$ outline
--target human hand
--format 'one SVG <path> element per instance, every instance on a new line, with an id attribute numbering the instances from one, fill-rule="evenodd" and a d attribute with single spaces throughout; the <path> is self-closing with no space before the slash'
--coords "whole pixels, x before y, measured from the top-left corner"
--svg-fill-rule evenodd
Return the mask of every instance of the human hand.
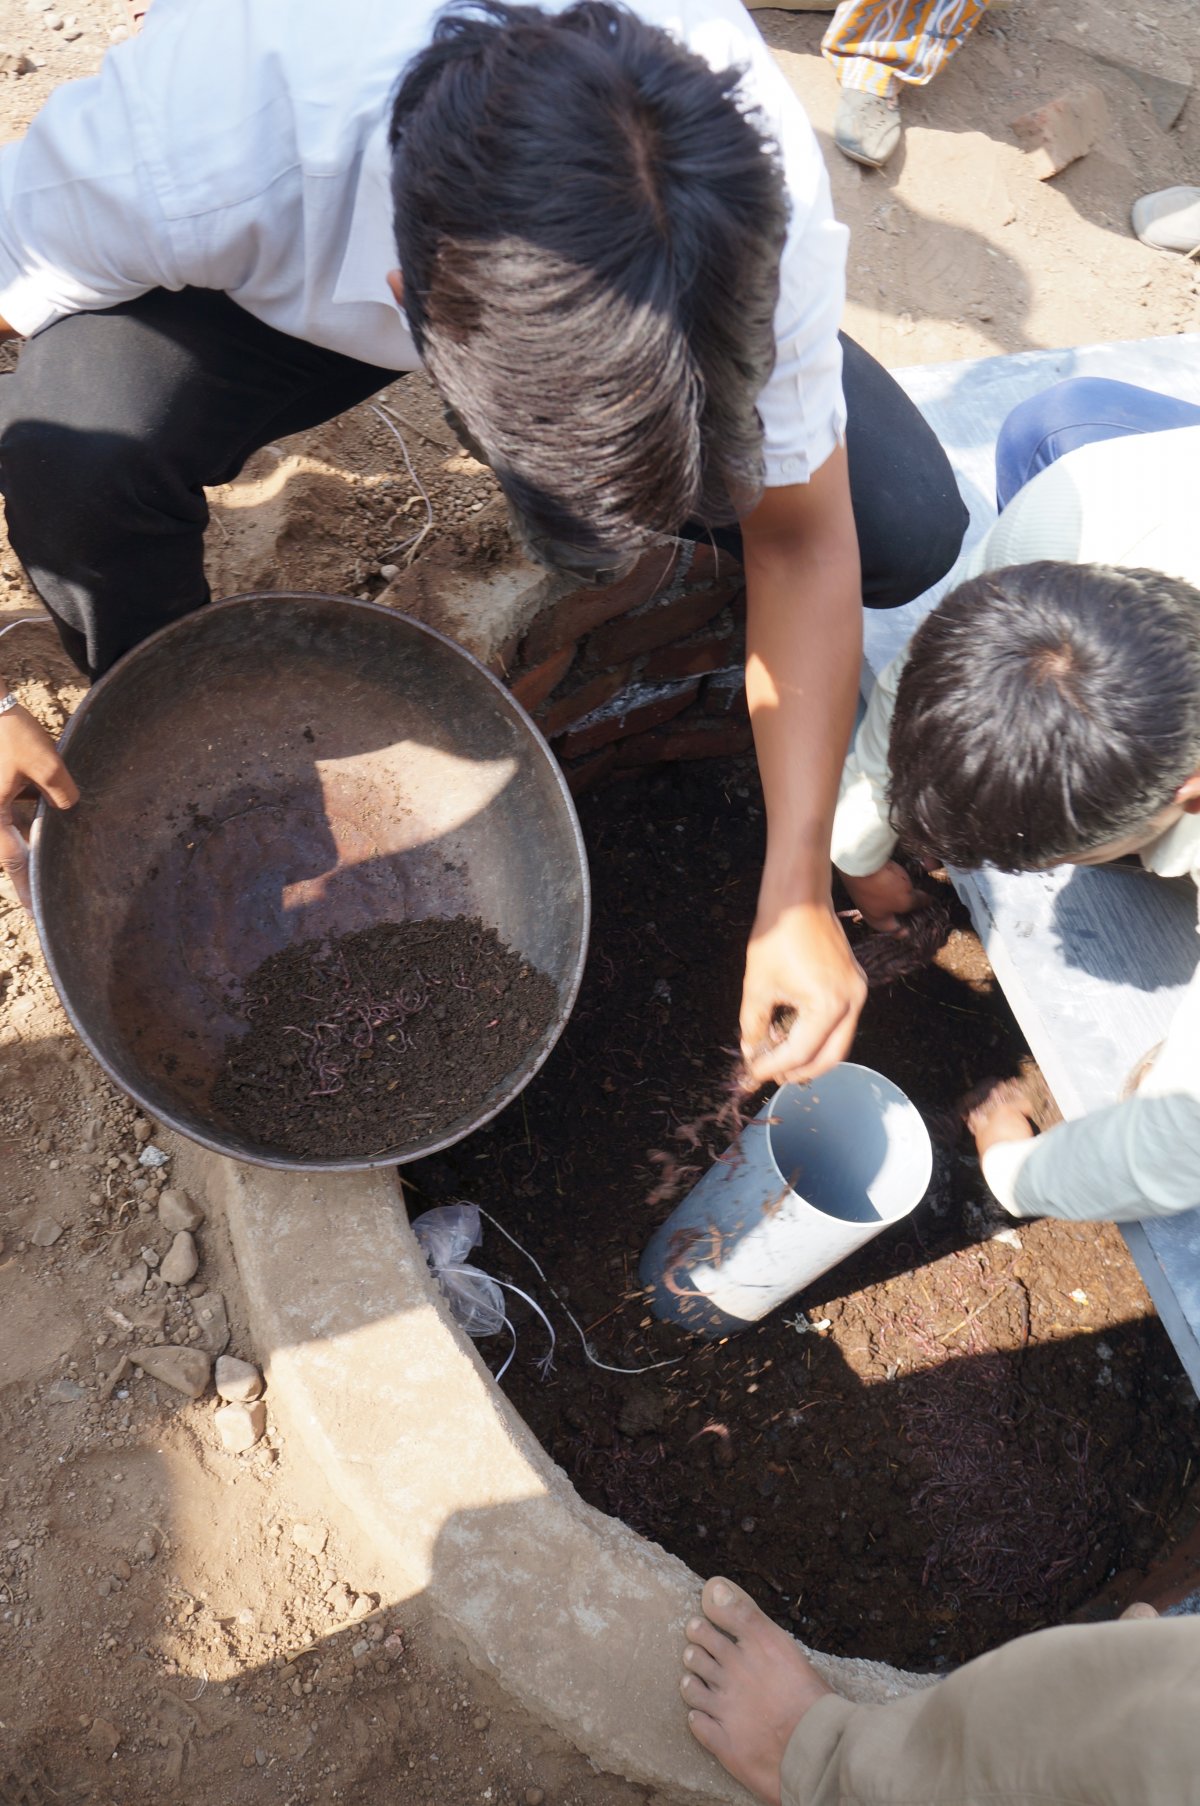
<path id="1" fill-rule="evenodd" d="M 30 713 L 19 705 L 0 716 L 0 866 L 7 874 L 23 907 L 30 908 L 29 847 L 14 819 L 13 805 L 31 784 L 56 808 L 68 809 L 79 800 L 79 792 L 58 752 L 55 742 Z"/>
<path id="2" fill-rule="evenodd" d="M 968 1109 L 965 1120 L 968 1130 L 975 1139 L 977 1154 L 981 1160 L 990 1148 L 1000 1143 L 1026 1140 L 1033 1137 L 1032 1108 L 1015 1082 L 1005 1081 L 992 1084 L 976 1104 Z"/>
<path id="3" fill-rule="evenodd" d="M 934 900 L 929 893 L 916 889 L 905 870 L 897 861 L 889 861 L 874 873 L 858 876 L 838 872 L 843 884 L 866 925 L 879 932 L 904 935 L 907 931 L 900 918 L 930 905 Z"/>
<path id="4" fill-rule="evenodd" d="M 748 944 L 740 1020 L 742 1052 L 748 1076 L 756 1087 L 771 1082 L 806 1082 L 833 1068 L 848 1055 L 868 988 L 829 900 L 788 906 L 765 919 L 761 910 Z M 772 1030 L 781 1015 L 790 1019 L 784 1038 L 772 1037 Z"/>

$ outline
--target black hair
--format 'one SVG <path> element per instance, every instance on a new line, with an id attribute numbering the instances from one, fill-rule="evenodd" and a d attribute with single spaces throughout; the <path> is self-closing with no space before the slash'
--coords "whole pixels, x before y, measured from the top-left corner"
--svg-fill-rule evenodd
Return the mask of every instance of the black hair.
<path id="1" fill-rule="evenodd" d="M 889 799 L 893 824 L 905 845 L 968 870 L 986 863 L 1008 871 L 1029 870 L 1084 854 L 1140 830 L 1200 766 L 1200 590 L 1154 571 L 1041 561 L 986 573 L 952 591 L 918 628 L 900 679 L 891 730 Z"/>
<path id="2" fill-rule="evenodd" d="M 599 566 L 694 518 L 716 525 L 751 506 L 762 487 L 762 431 L 755 404 L 774 364 L 773 317 L 788 210 L 775 149 L 737 103 L 738 69 L 717 72 L 666 34 L 607 0 L 584 0 L 553 16 L 533 6 L 477 0 L 447 8 L 399 83 L 391 123 L 395 228 L 407 314 L 418 350 L 464 436 L 483 452 L 534 541 L 564 543 Z"/>

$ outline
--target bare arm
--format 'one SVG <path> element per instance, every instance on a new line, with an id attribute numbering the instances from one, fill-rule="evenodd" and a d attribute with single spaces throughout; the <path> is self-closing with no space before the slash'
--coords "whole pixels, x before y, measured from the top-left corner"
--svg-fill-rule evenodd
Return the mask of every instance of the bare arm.
<path id="1" fill-rule="evenodd" d="M 7 874 L 22 905 L 30 907 L 29 848 L 14 820 L 14 803 L 32 786 L 57 808 L 71 808 L 78 799 L 79 791 L 59 755 L 54 741 L 29 712 L 19 705 L 0 714 L 0 868 Z M 0 695 L 8 694 L 8 686 L 0 677 Z"/>
<path id="2" fill-rule="evenodd" d="M 849 1051 L 867 987 L 832 908 L 829 847 L 841 771 L 852 729 L 861 665 L 860 570 L 845 451 L 838 448 L 807 484 L 769 490 L 742 524 L 748 597 L 747 691 L 767 809 L 768 841 L 757 914 L 749 945 L 740 1026 L 744 1054 L 757 1081 L 809 1079 L 837 1064 Z M 780 1009 L 795 1010 L 795 1021 L 785 1041 L 764 1054 L 773 1016 Z"/>

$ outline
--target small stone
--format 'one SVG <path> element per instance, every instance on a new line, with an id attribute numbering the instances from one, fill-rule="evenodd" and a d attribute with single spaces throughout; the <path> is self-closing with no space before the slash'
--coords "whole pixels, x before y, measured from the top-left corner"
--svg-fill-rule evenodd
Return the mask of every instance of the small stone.
<path id="1" fill-rule="evenodd" d="M 143 1372 L 151 1378 L 169 1386 L 190 1398 L 199 1398 L 205 1393 L 209 1382 L 211 1363 L 209 1356 L 199 1349 L 176 1345 L 164 1345 L 136 1350 L 136 1359 Z"/>
<path id="2" fill-rule="evenodd" d="M 138 1539 L 134 1546 L 132 1553 L 135 1559 L 142 1562 L 154 1560 L 158 1552 L 158 1546 L 153 1536 L 149 1531 L 145 1531 Z"/>
<path id="3" fill-rule="evenodd" d="M 75 26 L 66 28 L 63 33 L 64 41 L 70 43 L 76 41 L 83 36 L 81 27 Z"/>
<path id="4" fill-rule="evenodd" d="M 92 1753 L 106 1757 L 111 1757 L 119 1746 L 121 1739 L 121 1733 L 111 1722 L 96 1717 L 92 1722 L 84 1740 L 87 1747 Z"/>
<path id="5" fill-rule="evenodd" d="M 166 1152 L 151 1143 L 147 1143 L 142 1149 L 138 1157 L 138 1163 L 144 1167 L 151 1168 L 159 1168 L 164 1166 L 168 1163 L 169 1157 Z"/>
<path id="6" fill-rule="evenodd" d="M 544 1790 L 539 1787 L 530 1787 L 525 1790 L 524 1797 L 525 1806 L 544 1806 L 545 1796 Z"/>
<path id="7" fill-rule="evenodd" d="M 64 22 L 61 14 L 53 11 L 48 11 L 43 14 L 43 23 L 47 29 L 54 31 L 62 30 Z"/>
<path id="8" fill-rule="evenodd" d="M 386 582 L 390 582 L 396 578 L 399 574 L 399 567 L 391 563 L 380 564 L 379 571 L 380 577 Z"/>
<path id="9" fill-rule="evenodd" d="M 221 1355 L 216 1362 L 214 1378 L 217 1392 L 223 1401 L 231 1403 L 249 1403 L 261 1397 L 264 1388 L 262 1376 L 257 1367 L 250 1363 L 229 1355 Z M 304 1526 L 296 1526 L 293 1530 L 293 1540 L 299 1541 L 296 1532 Z M 320 1549 L 313 1549 L 310 1553 L 319 1553 Z M 325 1546 L 323 1536 L 320 1547 Z"/>
<path id="10" fill-rule="evenodd" d="M 193 1232 L 205 1221 L 205 1211 L 193 1199 L 187 1191 L 169 1186 L 161 1192 L 158 1202 L 159 1219 L 164 1229 L 174 1233 L 181 1231 Z"/>
<path id="11" fill-rule="evenodd" d="M 385 1635 L 385 1628 L 382 1623 L 375 1621 L 368 1626 L 367 1634 L 369 1639 L 374 1643 L 383 1642 Z"/>
<path id="12" fill-rule="evenodd" d="M 133 1137 L 139 1144 L 144 1144 L 150 1141 L 153 1132 L 151 1123 L 144 1117 L 138 1117 L 133 1126 Z"/>
<path id="13" fill-rule="evenodd" d="M 365 1639 L 360 1639 L 353 1644 L 351 1652 L 352 1657 L 356 1659 L 370 1653 L 370 1643 Z"/>
<path id="14" fill-rule="evenodd" d="M 352 1602 L 347 1613 L 348 1618 L 352 1621 L 360 1620 L 374 1610 L 377 1602 L 373 1596 L 363 1594 L 355 1597 Z"/>
<path id="15" fill-rule="evenodd" d="M 86 1396 L 85 1388 L 73 1380 L 64 1376 L 52 1383 L 46 1393 L 47 1401 L 54 1404 L 72 1403 L 77 1402 Z"/>
<path id="16" fill-rule="evenodd" d="M 320 1528 L 297 1522 L 292 1528 L 291 1535 L 292 1542 L 300 1549 L 312 1556 L 317 1557 L 324 1551 L 327 1541 L 327 1532 Z"/>
<path id="17" fill-rule="evenodd" d="M 130 1299 L 140 1296 L 144 1290 L 149 1276 L 149 1267 L 144 1259 L 138 1259 L 114 1282 L 114 1291 L 118 1297 Z"/>
<path id="18" fill-rule="evenodd" d="M 228 1452 L 236 1454 L 247 1452 L 260 1440 L 266 1429 L 266 1406 L 260 1399 L 251 1403 L 233 1403 L 220 1406 L 214 1414 L 214 1422 L 223 1447 Z"/>
<path id="19" fill-rule="evenodd" d="M 1038 180 L 1048 180 L 1090 151 L 1103 137 L 1107 128 L 1107 115 L 1104 94 L 1092 85 L 1081 85 L 1011 122 L 1011 129 L 1025 153 L 1028 166 Z"/>
<path id="20" fill-rule="evenodd" d="M 186 1285 L 195 1275 L 199 1267 L 199 1256 L 193 1236 L 188 1231 L 180 1231 L 176 1235 L 168 1252 L 161 1262 L 160 1275 L 166 1283 L 177 1286 Z"/>
<path id="21" fill-rule="evenodd" d="M 132 1569 L 129 1563 L 122 1559 L 118 1559 L 113 1566 L 114 1576 L 123 1582 L 128 1582 L 132 1577 Z"/>
<path id="22" fill-rule="evenodd" d="M 472 1720 L 472 1729 L 477 1732 L 485 1732 L 489 1727 L 490 1723 L 490 1719 L 488 1715 L 484 1713 L 477 1713 Z"/>
<path id="23" fill-rule="evenodd" d="M 227 1349 L 230 1338 L 230 1329 L 224 1297 L 219 1292 L 209 1291 L 193 1297 L 192 1308 L 200 1336 L 201 1345 L 210 1355 L 217 1356 Z"/>
<path id="24" fill-rule="evenodd" d="M 36 1247 L 47 1248 L 54 1245 L 63 1234 L 63 1226 L 51 1218 L 43 1217 L 36 1220 L 27 1234 L 27 1240 Z"/>

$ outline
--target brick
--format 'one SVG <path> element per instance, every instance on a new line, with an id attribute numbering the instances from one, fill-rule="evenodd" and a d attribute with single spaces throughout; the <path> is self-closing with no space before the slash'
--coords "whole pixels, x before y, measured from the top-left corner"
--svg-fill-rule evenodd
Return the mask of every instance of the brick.
<path id="1" fill-rule="evenodd" d="M 529 629 L 522 651 L 523 662 L 530 667 L 539 664 L 551 654 L 601 625 L 644 604 L 669 585 L 678 557 L 678 548 L 653 547 L 626 578 L 607 587 L 575 589 L 553 602 L 540 613 Z"/>
<path id="2" fill-rule="evenodd" d="M 615 752 L 614 770 L 618 772 L 656 764 L 708 758 L 726 758 L 743 755 L 753 750 L 753 737 L 749 722 L 731 719 L 715 720 L 690 713 L 687 718 L 664 728 L 634 736 L 620 743 Z"/>
<path id="3" fill-rule="evenodd" d="M 538 725 L 547 738 L 553 738 L 574 728 L 616 696 L 628 684 L 633 668 L 629 661 L 622 665 L 601 673 L 566 696 L 557 697 L 538 715 Z"/>
<path id="4" fill-rule="evenodd" d="M 740 653 L 740 639 L 731 622 L 724 630 L 714 633 L 696 635 L 660 649 L 649 655 L 639 675 L 649 681 L 706 674 L 732 664 Z"/>
<path id="5" fill-rule="evenodd" d="M 694 587 L 703 582 L 739 580 L 742 574 L 739 562 L 728 553 L 714 547 L 707 541 L 695 542 L 688 570 L 688 586 Z"/>
<path id="6" fill-rule="evenodd" d="M 1012 121 L 1011 128 L 1026 155 L 1027 165 L 1039 180 L 1050 179 L 1093 148 L 1107 129 L 1107 113 L 1104 97 L 1100 90 L 1089 84 L 1073 89 L 1040 107 Z"/>
<path id="7" fill-rule="evenodd" d="M 573 641 L 534 666 L 522 669 L 511 681 L 510 688 L 515 699 L 528 711 L 535 712 L 566 675 L 576 656 L 577 644 Z"/>
<path id="8" fill-rule="evenodd" d="M 610 774 L 615 767 L 618 753 L 618 745 L 613 743 L 592 756 L 564 766 L 564 771 L 571 794 L 577 797 Z"/>
<path id="9" fill-rule="evenodd" d="M 708 623 L 731 600 L 735 586 L 730 582 L 700 589 L 687 589 L 677 596 L 651 602 L 636 612 L 614 621 L 591 635 L 586 648 L 588 662 L 599 665 L 610 665 L 651 651 L 684 638 Z"/>
<path id="10" fill-rule="evenodd" d="M 687 707 L 699 694 L 700 680 L 696 678 L 656 685 L 640 684 L 631 685 L 563 738 L 556 747 L 560 760 L 581 757 L 615 741 L 660 726 Z"/>
<path id="11" fill-rule="evenodd" d="M 748 704 L 746 695 L 744 668 L 740 665 L 713 673 L 704 686 L 702 702 L 705 713 L 712 717 L 738 716 L 748 720 Z"/>

